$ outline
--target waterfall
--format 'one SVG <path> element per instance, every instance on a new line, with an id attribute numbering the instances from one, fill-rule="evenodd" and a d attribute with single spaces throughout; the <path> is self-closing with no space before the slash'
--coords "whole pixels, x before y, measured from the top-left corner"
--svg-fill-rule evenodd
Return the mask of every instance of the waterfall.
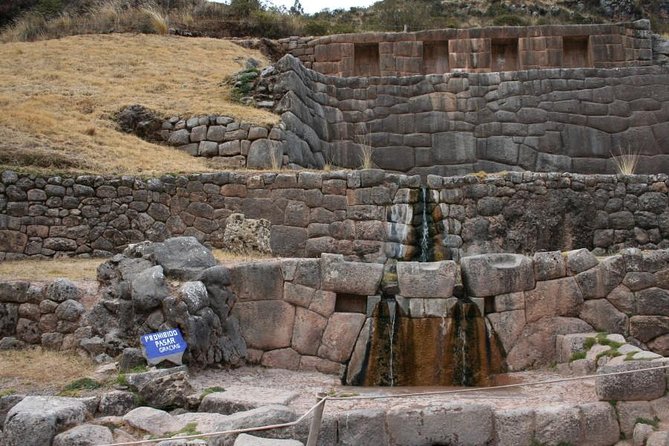
<path id="1" fill-rule="evenodd" d="M 421 186 L 421 200 L 422 208 L 421 219 L 418 262 L 427 262 L 429 259 L 430 242 L 429 235 L 428 210 L 427 188 Z"/>

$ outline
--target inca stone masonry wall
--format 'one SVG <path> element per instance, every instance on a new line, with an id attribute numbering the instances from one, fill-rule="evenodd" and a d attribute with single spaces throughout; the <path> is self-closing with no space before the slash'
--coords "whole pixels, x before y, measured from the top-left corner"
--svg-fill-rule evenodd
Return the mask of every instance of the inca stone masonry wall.
<path id="1" fill-rule="evenodd" d="M 430 30 L 407 33 L 378 33 L 348 34 L 319 37 L 292 37 L 278 41 L 285 52 L 299 58 L 307 67 L 324 74 L 344 77 L 357 76 L 407 76 L 419 74 L 440 74 L 457 71 L 474 72 L 507 71 L 562 67 L 615 67 L 652 64 L 652 44 L 649 20 L 641 20 L 633 23 L 590 25 L 571 25 Z"/>
<path id="2" fill-rule="evenodd" d="M 371 151 L 374 164 L 383 169 L 418 174 L 456 175 L 480 171 L 516 170 L 589 173 L 616 173 L 612 155 L 631 152 L 640 154 L 638 173 L 669 172 L 669 68 L 656 66 L 609 69 L 590 68 L 552 69 L 486 73 L 457 73 L 403 77 L 363 77 L 341 78 L 329 77 L 306 68 L 294 57 L 286 56 L 277 63 L 273 90 L 279 101 L 274 111 L 281 114 L 287 140 L 286 153 L 291 162 L 302 166 L 320 168 L 325 164 L 352 167 L 361 166 L 366 148 Z"/>
<path id="3" fill-rule="evenodd" d="M 226 218 L 233 212 L 242 212 L 249 218 L 267 218 L 271 223 L 271 248 L 279 256 L 316 257 L 325 252 L 345 254 L 346 258 L 382 263 L 386 258 L 416 259 L 424 214 L 429 233 L 431 258 L 446 259 L 485 252 L 531 253 L 541 250 L 595 249 L 601 254 L 624 247 L 669 248 L 669 178 L 666 174 L 630 176 L 522 173 L 445 178 L 429 175 L 423 199 L 420 177 L 394 174 L 372 169 L 357 171 L 257 173 L 213 173 L 155 178 L 86 176 L 45 178 L 5 171 L 0 176 L 0 260 L 30 256 L 105 255 L 122 251 L 128 244 L 147 240 L 158 241 L 175 235 L 190 235 L 211 246 L 221 247 Z"/>

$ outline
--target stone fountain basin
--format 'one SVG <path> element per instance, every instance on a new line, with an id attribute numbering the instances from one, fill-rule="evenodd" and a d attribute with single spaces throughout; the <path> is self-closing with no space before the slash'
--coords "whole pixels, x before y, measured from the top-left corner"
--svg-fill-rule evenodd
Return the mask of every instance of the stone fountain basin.
<path id="1" fill-rule="evenodd" d="M 477 255 L 463 258 L 461 262 L 462 278 L 467 292 L 470 297 L 483 297 L 529 290 L 534 288 L 535 283 L 532 259 L 519 254 L 500 253 Z"/>

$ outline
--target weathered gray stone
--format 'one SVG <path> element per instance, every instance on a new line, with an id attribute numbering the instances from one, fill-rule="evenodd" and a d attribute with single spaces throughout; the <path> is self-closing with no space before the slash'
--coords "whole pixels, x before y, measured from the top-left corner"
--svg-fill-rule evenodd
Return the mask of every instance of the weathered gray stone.
<path id="1" fill-rule="evenodd" d="M 246 219 L 243 214 L 233 213 L 226 220 L 226 224 L 223 239 L 224 248 L 233 252 L 243 254 L 252 252 L 271 253 L 270 239 L 271 223 L 265 219 Z"/>
<path id="2" fill-rule="evenodd" d="M 214 266 L 217 262 L 210 250 L 205 247 L 194 237 L 175 237 L 166 240 L 160 243 L 153 243 L 146 251 L 158 265 L 162 266 L 164 271 L 167 276 L 173 277 L 184 280 L 189 280 L 197 278 L 202 270 Z"/>
<path id="3" fill-rule="evenodd" d="M 113 391 L 107 392 L 101 395 L 97 410 L 100 415 L 105 416 L 122 416 L 131 411 L 136 405 L 136 397 L 132 392 L 116 390 Z"/>
<path id="4" fill-rule="evenodd" d="M 7 415 L 3 429 L 5 445 L 10 446 L 42 446 L 51 444 L 54 437 L 60 432 L 72 426 L 83 423 L 87 413 L 86 405 L 80 400 L 73 398 L 58 397 L 28 396 L 12 408 Z"/>
<path id="5" fill-rule="evenodd" d="M 628 331 L 628 317 L 619 311 L 610 303 L 606 299 L 586 300 L 579 313 L 579 317 L 591 325 L 597 330 L 612 333 L 619 333 L 626 334 Z"/>
<path id="6" fill-rule="evenodd" d="M 139 388 L 139 394 L 146 403 L 153 407 L 160 409 L 169 409 L 179 407 L 183 407 L 187 405 L 187 397 L 192 394 L 194 390 L 188 379 L 188 374 L 184 371 L 181 371 L 157 377 L 151 379 Z"/>
<path id="7" fill-rule="evenodd" d="M 565 258 L 560 251 L 553 251 L 549 252 L 541 252 L 535 253 L 533 258 L 534 262 L 534 267 L 535 279 L 538 281 L 550 280 L 564 277 L 566 274 L 566 265 Z"/>
<path id="8" fill-rule="evenodd" d="M 63 302 L 67 300 L 78 300 L 82 297 L 82 293 L 73 282 L 67 279 L 61 278 L 55 280 L 46 287 L 46 298 L 56 302 Z"/>
<path id="9" fill-rule="evenodd" d="M 400 446 L 410 446 L 440 444 L 480 445 L 489 443 L 493 437 L 493 411 L 489 405 L 474 403 L 446 403 L 439 406 L 429 406 L 425 407 L 415 406 L 397 405 L 388 410 L 386 417 L 386 424 L 388 431 L 389 444 Z"/>
<path id="10" fill-rule="evenodd" d="M 669 316 L 669 290 L 654 287 L 635 292 L 637 314 L 642 315 L 654 315 Z"/>
<path id="11" fill-rule="evenodd" d="M 500 313 L 491 313 L 486 316 L 490 323 L 495 333 L 502 344 L 504 351 L 508 352 L 515 345 L 516 341 L 523 331 L 526 323 L 525 310 L 517 310 L 507 311 Z"/>
<path id="12" fill-rule="evenodd" d="M 344 261 L 343 255 L 321 254 L 321 266 L 323 285 L 323 290 L 360 295 L 373 295 L 377 293 L 381 280 L 383 272 L 383 264 L 357 263 Z"/>
<path id="13" fill-rule="evenodd" d="M 522 255 L 510 254 L 484 254 L 463 258 L 461 265 L 463 276 L 463 281 L 469 296 L 483 297 L 528 290 L 531 290 L 535 286 L 533 266 L 532 260 Z"/>
<path id="14" fill-rule="evenodd" d="M 579 250 L 570 251 L 566 253 L 567 261 L 567 267 L 569 271 L 573 274 L 577 274 L 587 270 L 594 267 L 599 263 L 596 257 L 586 249 L 577 249 Z"/>
<path id="15" fill-rule="evenodd" d="M 399 289 L 401 296 L 409 298 L 414 297 L 447 298 L 452 296 L 453 288 L 455 284 L 457 267 L 454 261 L 444 261 L 440 262 L 397 262 L 397 273 L 399 285 Z"/>
<path id="16" fill-rule="evenodd" d="M 328 320 L 315 312 L 299 307 L 296 310 L 294 327 L 291 346 L 295 350 L 299 353 L 305 355 L 316 355 L 321 342 L 322 336 L 327 324 Z"/>
<path id="17" fill-rule="evenodd" d="M 653 420 L 655 415 L 651 404 L 647 401 L 621 401 L 616 404 L 616 410 L 618 413 L 618 417 L 620 428 L 620 432 L 624 433 L 628 438 L 632 436 L 638 418 Z"/>
<path id="18" fill-rule="evenodd" d="M 565 405 L 555 405 L 557 406 L 542 407 L 535 410 L 535 440 L 541 444 L 544 443 L 557 444 L 561 442 L 568 444 L 578 444 L 581 436 L 581 426 L 579 408 Z"/>
<path id="19" fill-rule="evenodd" d="M 113 443 L 113 436 L 110 429 L 104 426 L 89 424 L 83 424 L 73 428 L 56 436 L 53 441 L 53 446 L 91 446 L 108 444 Z"/>
<path id="20" fill-rule="evenodd" d="M 227 415 L 258 408 L 263 406 L 274 405 L 281 405 L 286 406 L 300 395 L 292 391 L 246 386 L 231 386 L 223 392 L 216 392 L 206 395 L 203 399 L 198 410 L 201 412 L 209 412 Z"/>
<path id="21" fill-rule="evenodd" d="M 619 438 L 619 427 L 615 409 L 607 402 L 595 403 L 580 404 L 582 431 L 582 444 L 586 444 L 594 446 L 605 446 L 613 444 L 617 442 Z"/>
<path id="22" fill-rule="evenodd" d="M 286 439 L 269 439 L 260 437 L 256 437 L 251 435 L 245 434 L 240 434 L 236 439 L 233 446 L 303 446 L 302 442 L 296 440 Z"/>
<path id="23" fill-rule="evenodd" d="M 209 298 L 206 286 L 201 281 L 195 281 L 191 282 L 187 282 L 182 285 L 179 291 L 180 297 L 187 305 L 189 313 L 194 314 L 203 308 L 209 306 L 210 304 Z"/>
<path id="24" fill-rule="evenodd" d="M 576 280 L 583 294 L 585 299 L 600 298 L 605 297 L 621 283 L 625 275 L 625 265 L 622 256 L 615 256 L 606 259 L 596 266 L 576 275 Z"/>
<path id="25" fill-rule="evenodd" d="M 534 421 L 535 415 L 533 409 L 525 408 L 512 409 L 496 410 L 494 414 L 494 418 L 495 434 L 499 445 L 522 445 L 531 444 L 534 439 Z"/>
<path id="26" fill-rule="evenodd" d="M 232 311 L 239 319 L 242 335 L 248 347 L 263 350 L 270 350 L 290 347 L 295 315 L 295 307 L 283 301 L 271 300 L 260 300 L 262 301 L 238 302 Z M 262 324 L 257 323 L 262 320 Z"/>
<path id="27" fill-rule="evenodd" d="M 133 427 L 157 436 L 161 436 L 168 432 L 174 432 L 183 428 L 186 423 L 180 424 L 175 418 L 165 411 L 148 407 L 139 407 L 129 412 L 123 416 L 123 420 L 129 425 Z"/>
<path id="28" fill-rule="evenodd" d="M 74 322 L 76 322 L 85 311 L 85 307 L 79 302 L 75 300 L 69 299 L 59 304 L 55 311 L 56 315 L 59 319 Z"/>
<path id="29" fill-rule="evenodd" d="M 240 302 L 263 300 L 283 299 L 283 278 L 279 262 L 267 262 L 257 263 L 238 264 L 229 269 L 231 282 L 230 287 L 236 295 Z"/>
<path id="30" fill-rule="evenodd" d="M 233 414 L 229 416 L 221 423 L 217 426 L 216 431 L 222 431 L 253 427 L 291 422 L 295 420 L 297 416 L 295 412 L 287 407 L 279 405 L 267 405 L 259 408 Z M 212 446 L 233 446 L 234 436 L 227 435 L 225 436 L 211 438 L 210 442 Z"/>
<path id="31" fill-rule="evenodd" d="M 600 400 L 613 400 L 622 401 L 645 400 L 647 401 L 661 397 L 664 393 L 666 389 L 666 381 L 664 369 L 658 369 L 648 371 L 609 376 L 598 376 L 596 380 L 596 389 L 597 395 Z M 618 365 L 600 367 L 598 374 L 627 371 L 658 367 L 659 364 L 646 361 L 629 361 Z"/>
<path id="32" fill-rule="evenodd" d="M 147 311 L 157 307 L 161 304 L 162 300 L 170 294 L 166 284 L 162 266 L 158 265 L 145 270 L 136 275 L 131 285 L 131 292 L 134 307 L 140 311 Z"/>

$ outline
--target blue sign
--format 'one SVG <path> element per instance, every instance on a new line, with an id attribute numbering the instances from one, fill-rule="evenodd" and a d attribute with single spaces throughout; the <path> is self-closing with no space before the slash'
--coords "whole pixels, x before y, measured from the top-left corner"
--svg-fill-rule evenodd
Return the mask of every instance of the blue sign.
<path id="1" fill-rule="evenodd" d="M 187 346 L 179 329 L 176 328 L 164 331 L 142 335 L 140 338 L 144 351 L 145 356 L 149 364 L 156 364 L 166 359 L 178 364 L 182 364 L 182 356 Z"/>

